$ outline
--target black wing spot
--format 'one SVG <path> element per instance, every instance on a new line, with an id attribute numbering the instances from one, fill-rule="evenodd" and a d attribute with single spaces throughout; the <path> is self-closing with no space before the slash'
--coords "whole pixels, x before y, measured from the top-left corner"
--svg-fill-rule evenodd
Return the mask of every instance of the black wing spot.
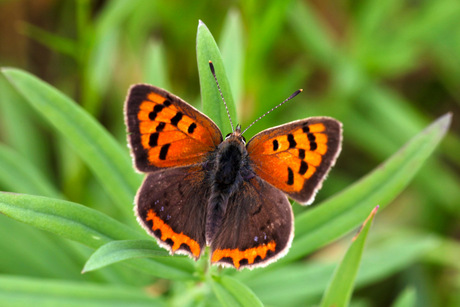
<path id="1" fill-rule="evenodd" d="M 162 237 L 162 233 L 160 229 L 157 229 L 153 231 L 156 237 L 160 238 Z M 152 228 L 153 226 L 153 221 L 152 223 Z"/>
<path id="2" fill-rule="evenodd" d="M 163 130 L 165 127 L 166 123 L 162 122 L 160 122 L 156 128 L 156 131 L 159 132 L 163 131 Z"/>
<path id="3" fill-rule="evenodd" d="M 289 185 L 293 185 L 294 183 L 294 175 L 293 171 L 289 166 L 288 169 L 288 177 L 287 184 Z"/>
<path id="4" fill-rule="evenodd" d="M 246 265 L 250 264 L 249 263 L 247 258 L 244 258 L 240 260 L 239 263 L 240 266 Z"/>
<path id="5" fill-rule="evenodd" d="M 171 144 L 168 143 L 168 144 L 163 145 L 160 150 L 159 157 L 160 160 L 165 160 L 170 146 Z"/>
<path id="6" fill-rule="evenodd" d="M 182 119 L 183 115 L 181 112 L 177 112 L 175 116 L 172 118 L 171 119 L 171 124 L 177 127 L 178 124 L 181 119 Z"/>
<path id="7" fill-rule="evenodd" d="M 192 123 L 188 128 L 188 133 L 191 134 L 192 134 L 197 126 L 195 123 Z"/>
<path id="8" fill-rule="evenodd" d="M 174 241 L 171 239 L 169 238 L 165 240 L 164 243 L 165 243 L 172 247 L 174 245 Z"/>
<path id="9" fill-rule="evenodd" d="M 189 253 L 192 253 L 190 247 L 187 243 L 182 243 L 179 248 L 180 249 L 185 251 Z"/>
<path id="10" fill-rule="evenodd" d="M 156 147 L 158 144 L 159 133 L 157 132 L 150 134 L 149 142 L 149 146 L 154 147 Z"/>
<path id="11" fill-rule="evenodd" d="M 277 140 L 275 140 L 277 139 L 273 140 L 273 151 L 274 151 L 278 150 L 279 146 L 279 144 Z"/>
<path id="12" fill-rule="evenodd" d="M 306 122 L 302 128 L 303 132 L 305 133 L 309 133 L 310 131 L 309 127 L 307 123 Z"/>
<path id="13" fill-rule="evenodd" d="M 154 121 L 157 115 L 157 112 L 153 111 L 149 113 L 149 119 L 153 121 Z"/>
<path id="14" fill-rule="evenodd" d="M 315 142 L 310 142 L 310 150 L 313 151 L 317 149 L 317 143 Z"/>
<path id="15" fill-rule="evenodd" d="M 288 134 L 289 149 L 290 148 L 295 148 L 297 144 L 294 139 L 294 136 L 292 134 Z"/>
<path id="16" fill-rule="evenodd" d="M 299 158 L 303 160 L 305 157 L 305 150 L 303 149 L 299 149 Z"/>
<path id="17" fill-rule="evenodd" d="M 166 99 L 163 101 L 163 105 L 166 107 L 170 106 L 172 104 L 170 100 L 168 99 Z"/>
<path id="18" fill-rule="evenodd" d="M 308 133 L 307 136 L 309 141 L 312 142 L 316 140 L 316 138 L 314 134 L 312 133 Z"/>
<path id="19" fill-rule="evenodd" d="M 298 173 L 301 175 L 303 175 L 307 172 L 308 168 L 308 164 L 304 161 L 302 159 Z"/>
<path id="20" fill-rule="evenodd" d="M 158 104 L 154 106 L 153 111 L 157 113 L 161 112 L 163 110 L 164 106 L 165 105 L 159 104 Z"/>

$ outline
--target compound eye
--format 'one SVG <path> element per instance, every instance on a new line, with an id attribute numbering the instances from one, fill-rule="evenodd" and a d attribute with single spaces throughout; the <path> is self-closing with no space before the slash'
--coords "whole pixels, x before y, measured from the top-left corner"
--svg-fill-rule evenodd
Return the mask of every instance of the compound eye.
<path id="1" fill-rule="evenodd" d="M 233 133 L 228 133 L 225 138 L 226 139 Z"/>

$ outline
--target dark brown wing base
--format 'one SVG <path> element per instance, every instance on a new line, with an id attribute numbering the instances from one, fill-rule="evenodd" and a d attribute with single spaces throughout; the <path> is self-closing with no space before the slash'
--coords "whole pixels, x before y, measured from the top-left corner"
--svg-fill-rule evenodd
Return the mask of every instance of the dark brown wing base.
<path id="1" fill-rule="evenodd" d="M 240 269 L 245 267 L 250 268 L 265 266 L 286 254 L 291 244 L 293 236 L 293 215 L 290 203 L 284 194 L 258 177 L 254 177 L 242 184 L 238 192 L 230 197 L 225 215 L 220 230 L 216 235 L 211 245 L 212 254 L 211 261 L 216 264 Z"/>
<path id="2" fill-rule="evenodd" d="M 163 170 L 148 174 L 137 194 L 135 211 L 139 222 L 149 233 L 155 237 L 160 245 L 169 250 L 172 254 L 176 253 L 188 255 L 198 260 L 204 249 L 205 243 L 205 222 L 206 208 L 209 190 L 204 187 L 203 180 L 204 173 L 200 166 L 190 166 Z"/>

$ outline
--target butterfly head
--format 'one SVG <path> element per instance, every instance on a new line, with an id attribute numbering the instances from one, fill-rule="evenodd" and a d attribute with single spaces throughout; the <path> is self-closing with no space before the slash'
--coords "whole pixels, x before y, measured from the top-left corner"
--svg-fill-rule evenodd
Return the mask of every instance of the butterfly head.
<path id="1" fill-rule="evenodd" d="M 241 130 L 241 126 L 239 123 L 236 127 L 235 131 L 226 135 L 225 140 L 229 140 L 229 141 L 233 139 L 233 140 L 237 139 L 238 140 L 244 144 L 246 144 L 246 140 L 244 136 L 242 134 Z"/>

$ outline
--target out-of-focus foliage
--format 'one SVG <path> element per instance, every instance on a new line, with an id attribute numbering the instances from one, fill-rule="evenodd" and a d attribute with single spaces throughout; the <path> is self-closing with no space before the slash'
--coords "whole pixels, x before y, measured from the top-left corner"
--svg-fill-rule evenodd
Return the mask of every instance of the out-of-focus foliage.
<path id="1" fill-rule="evenodd" d="M 0 66 L 22 69 L 5 69 L 0 79 L 0 190 L 41 196 L 3 195 L 0 199 L 0 287 L 0 301 L 24 304 L 43 302 L 59 304 L 158 305 L 232 304 L 318 305 L 337 264 L 345 253 L 351 236 L 336 240 L 364 221 L 373 206 L 382 205 L 367 239 L 350 303 L 359 306 L 456 306 L 460 305 L 460 240 L 460 80 L 460 2 L 456 0 L 380 1 L 185 1 L 114 0 L 110 1 L 0 1 Z M 304 208 L 294 204 L 297 234 L 290 253 L 282 260 L 266 268 L 243 272 L 206 270 L 206 259 L 196 263 L 184 257 L 165 257 L 155 245 L 149 250 L 149 238 L 137 225 L 131 209 L 135 191 L 142 178 L 130 168 L 123 114 L 123 101 L 130 84 L 145 82 L 162 87 L 200 108 L 201 92 L 205 86 L 196 59 L 213 51 L 208 42 L 201 46 L 196 42 L 199 19 L 203 21 L 216 40 L 222 55 L 221 81 L 236 105 L 237 118 L 243 127 L 302 87 L 303 93 L 247 130 L 246 140 L 263 129 L 305 117 L 322 115 L 335 117 L 344 124 L 343 151 L 313 206 Z M 94 268 L 150 253 L 153 258 L 133 259 L 80 275 L 93 250 L 102 247 L 92 256 Z M 453 113 L 451 128 L 439 146 L 448 117 L 419 132 L 448 111 Z"/>

